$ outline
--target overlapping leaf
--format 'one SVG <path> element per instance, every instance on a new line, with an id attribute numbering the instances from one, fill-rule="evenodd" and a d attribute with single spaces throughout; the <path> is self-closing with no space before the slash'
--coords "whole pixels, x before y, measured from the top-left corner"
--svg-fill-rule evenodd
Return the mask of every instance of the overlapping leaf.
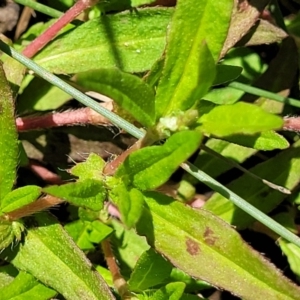
<path id="1" fill-rule="evenodd" d="M 27 225 L 27 234 L 23 243 L 17 248 L 1 253 L 2 257 L 11 260 L 12 264 L 19 269 L 28 272 L 41 282 L 62 294 L 66 299 L 79 300 L 91 300 L 114 299 L 106 284 L 97 272 L 93 270 L 91 265 L 84 255 L 76 246 L 71 238 L 55 220 L 44 212 L 35 216 Z"/>
<path id="2" fill-rule="evenodd" d="M 77 74 L 76 77 L 76 82 L 89 91 L 91 90 L 106 95 L 112 99 L 123 109 L 137 120 L 141 125 L 149 127 L 154 125 L 155 117 L 154 91 L 149 86 L 136 76 L 122 72 L 117 69 L 99 69 Z"/>
<path id="3" fill-rule="evenodd" d="M 239 102 L 235 104 L 214 107 L 209 113 L 202 115 L 199 120 L 200 130 L 206 133 L 216 135 L 214 136 L 222 137 L 240 133 L 245 134 L 252 134 L 273 129 L 280 129 L 283 125 L 283 120 L 278 116 L 265 112 L 262 108 L 248 103 Z"/>
<path id="4" fill-rule="evenodd" d="M 177 2 L 176 10 L 172 19 L 168 36 L 165 62 L 161 78 L 157 89 L 156 104 L 157 117 L 169 114 L 177 110 L 185 110 L 189 108 L 206 93 L 213 82 L 215 77 L 215 65 L 218 59 L 225 39 L 228 31 L 233 1 L 229 0 L 218 2 L 210 0 L 199 0 L 195 1 L 187 0 Z M 198 7 L 191 11 L 190 7 Z M 217 11 L 218 18 L 214 17 Z"/>
<path id="5" fill-rule="evenodd" d="M 195 210 L 166 196 L 153 192 L 149 192 L 144 194 L 147 206 L 142 217 L 143 221 L 138 223 L 137 228 L 139 233 L 147 236 L 149 242 L 175 265 L 193 277 L 200 278 L 221 288 L 228 290 L 242 298 L 253 299 L 299 299 L 299 288 L 282 275 L 278 270 L 258 253 L 250 248 L 233 228 L 215 216 L 205 210 Z"/>
<path id="6" fill-rule="evenodd" d="M 297 142 L 290 148 L 265 162 L 260 164 L 249 170 L 251 172 L 265 179 L 286 187 L 291 190 L 299 183 L 300 162 L 299 157 L 300 142 Z M 286 196 L 280 192 L 272 189 L 257 180 L 252 178 L 245 174 L 244 175 L 230 183 L 227 187 L 243 198 L 253 205 L 257 207 L 262 211 L 267 213 L 276 207 Z M 253 222 L 253 218 L 238 208 L 231 202 L 220 195 L 216 193 L 207 201 L 204 207 L 208 210 L 230 223 L 240 228 L 244 228 L 248 226 Z"/>
<path id="7" fill-rule="evenodd" d="M 93 20 L 87 22 L 73 30 L 66 33 L 60 36 L 50 44 L 35 57 L 35 61 L 52 72 L 65 74 L 81 72 L 97 68 L 117 67 L 127 72 L 142 72 L 150 69 L 153 63 L 162 55 L 165 45 L 165 39 L 167 26 L 174 9 L 158 8 L 152 9 L 148 8 L 146 9 L 140 9 L 138 14 L 132 13 L 128 11 L 117 15 L 105 15 Z"/>
<path id="8" fill-rule="evenodd" d="M 183 162 L 198 148 L 202 139 L 202 135 L 198 132 L 194 131 L 184 131 L 173 134 L 163 146 L 153 146 L 141 149 L 131 154 L 118 169 L 116 173 L 116 178 L 122 178 L 126 185 L 131 185 L 142 190 L 147 190 L 154 189 L 165 183 L 179 166 Z"/>

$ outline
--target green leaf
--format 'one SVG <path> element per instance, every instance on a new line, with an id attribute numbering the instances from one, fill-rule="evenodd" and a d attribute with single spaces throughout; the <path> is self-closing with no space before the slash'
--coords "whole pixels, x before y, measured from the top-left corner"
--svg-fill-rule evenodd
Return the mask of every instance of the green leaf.
<path id="1" fill-rule="evenodd" d="M 0 289 L 1 300 L 21 300 L 32 299 L 47 300 L 54 297 L 57 293 L 56 291 L 52 290 L 41 284 L 31 275 L 25 272 L 20 271 L 17 276 L 11 283 Z"/>
<path id="2" fill-rule="evenodd" d="M 134 7 L 135 7 L 143 5 L 150 4 L 156 1 L 154 0 L 131 0 L 131 6 Z"/>
<path id="3" fill-rule="evenodd" d="M 96 220 L 91 223 L 91 230 L 89 233 L 89 240 L 94 243 L 98 244 L 103 240 L 109 236 L 113 231 L 113 229 L 112 228 L 97 220 Z"/>
<path id="4" fill-rule="evenodd" d="M 282 251 L 287 257 L 290 267 L 294 273 L 298 276 L 300 276 L 300 248 L 295 245 L 283 239 L 279 239 L 278 242 L 280 247 Z"/>
<path id="5" fill-rule="evenodd" d="M 138 14 L 127 12 L 121 14 L 109 15 L 105 15 L 87 22 L 73 30 L 58 36 L 55 40 L 35 56 L 35 61 L 42 66 L 52 72 L 66 74 L 82 72 L 97 68 L 105 68 L 116 67 L 126 72 L 142 72 L 150 69 L 153 63 L 162 55 L 165 45 L 165 39 L 167 26 L 174 9 L 166 8 L 146 8 L 140 9 Z"/>
<path id="6" fill-rule="evenodd" d="M 175 283 L 170 283 L 164 287 L 155 292 L 149 299 L 152 300 L 178 300 L 182 299 L 182 296 L 185 288 L 185 284 L 181 282 L 173 282 Z"/>
<path id="7" fill-rule="evenodd" d="M 4 220 L 0 220 L 0 250 L 7 248 L 8 246 L 16 240 L 16 241 L 20 241 L 21 239 L 21 234 L 24 230 L 25 229 L 22 223 L 17 221 L 10 222 Z"/>
<path id="8" fill-rule="evenodd" d="M 81 180 L 89 179 L 102 180 L 103 176 L 102 172 L 105 166 L 105 161 L 98 155 L 94 153 L 91 153 L 84 163 L 82 162 L 77 164 L 73 167 L 72 167 L 70 172 Z"/>
<path id="9" fill-rule="evenodd" d="M 299 153 L 300 143 L 299 141 L 290 148 L 282 152 L 276 156 L 262 163 L 257 165 L 249 170 L 252 173 L 260 177 L 283 186 L 292 191 L 299 183 L 300 164 Z M 287 196 L 277 191 L 270 188 L 261 182 L 245 174 L 227 185 L 228 188 L 250 203 L 264 212 L 267 213 L 273 210 Z M 205 203 L 204 208 L 210 211 L 223 219 L 227 222 L 240 228 L 245 228 L 253 223 L 254 219 L 225 198 L 219 194 L 216 193 Z"/>
<path id="10" fill-rule="evenodd" d="M 168 57 L 166 58 L 161 80 L 158 85 L 156 99 L 156 109 L 159 117 L 169 115 L 177 111 L 184 111 L 192 107 L 192 105 L 204 95 L 206 94 L 213 82 L 215 77 L 215 63 L 206 42 L 203 40 L 199 45 L 195 46 L 193 50 L 190 51 L 190 55 L 184 65 L 179 65 L 180 59 L 178 59 L 178 53 L 172 55 L 172 67 L 167 65 L 169 62 Z M 184 55 L 180 56 L 185 59 L 187 58 Z M 179 66 L 177 67 L 177 62 Z"/>
<path id="11" fill-rule="evenodd" d="M 167 278 L 168 278 L 170 274 L 172 269 L 172 265 L 161 256 L 152 249 L 145 251 L 139 259 L 134 269 L 128 282 L 131 291 L 141 292 L 149 288 L 157 285 L 163 282 Z"/>
<path id="12" fill-rule="evenodd" d="M 16 276 L 17 276 L 19 272 L 18 271 L 14 266 L 10 264 L 8 264 L 0 266 L 0 288 L 4 287 L 12 282 Z"/>
<path id="13" fill-rule="evenodd" d="M 88 208 L 92 210 L 98 211 L 103 207 L 103 203 L 106 197 L 106 190 L 102 181 L 97 180 L 93 179 L 86 179 L 81 181 L 65 184 L 60 186 L 56 185 L 50 186 L 43 189 L 44 192 L 59 198 L 61 198 L 77 206 L 80 206 Z"/>
<path id="14" fill-rule="evenodd" d="M 132 185 L 142 190 L 154 189 L 165 183 L 182 162 L 189 158 L 192 153 L 196 151 L 199 146 L 202 139 L 202 135 L 195 131 L 184 131 L 176 133 L 169 138 L 163 146 L 153 146 L 141 149 L 128 156 L 124 162 L 118 169 L 115 175 L 118 178 L 122 178 L 127 185 Z"/>
<path id="15" fill-rule="evenodd" d="M 188 109 L 207 92 L 215 77 L 215 65 L 218 59 L 229 28 L 230 19 L 233 0 L 218 1 L 208 0 L 182 0 L 177 2 L 176 8 L 169 30 L 165 62 L 162 76 L 157 89 L 156 104 L 157 117 L 165 116 L 178 109 L 183 110 Z M 214 17 L 218 11 L 218 18 Z M 197 9 L 191 9 L 191 7 L 197 7 Z M 210 22 L 213 18 L 214 22 Z"/>
<path id="16" fill-rule="evenodd" d="M 121 214 L 121 219 L 126 225 L 129 228 L 133 227 L 136 223 L 140 217 L 142 212 L 144 200 L 143 195 L 140 191 L 134 188 L 129 189 L 122 181 L 113 179 L 114 185 L 109 193 L 109 197 L 118 208 Z M 113 182 L 109 183 L 110 184 Z"/>
<path id="17" fill-rule="evenodd" d="M 267 66 L 263 61 L 261 57 L 254 51 L 247 48 L 234 48 L 227 54 L 222 62 L 222 65 L 227 65 L 239 67 L 243 68 L 242 74 L 239 77 L 237 81 L 239 82 L 251 84 L 264 72 Z M 217 104 L 232 104 L 238 101 L 245 92 L 229 87 L 224 87 L 222 88 L 218 87 L 209 91 L 203 98 Z"/>
<path id="18" fill-rule="evenodd" d="M 200 117 L 198 121 L 201 125 L 200 130 L 208 134 L 212 134 L 219 137 L 223 137 L 238 133 L 247 134 L 254 134 L 263 131 L 282 128 L 283 120 L 278 116 L 266 112 L 261 108 L 252 104 L 240 102 L 230 105 L 223 105 L 214 107 L 210 112 Z"/>
<path id="19" fill-rule="evenodd" d="M 112 233 L 113 229 L 98 220 L 92 222 L 86 221 L 79 220 L 66 224 L 64 228 L 69 233 L 80 249 L 85 250 L 90 250 L 95 248 L 94 244 L 98 244 L 108 236 Z"/>
<path id="20" fill-rule="evenodd" d="M 211 285 L 210 285 L 206 282 L 205 281 L 197 280 L 193 278 L 184 272 L 177 268 L 173 268 L 171 273 L 170 276 L 170 280 L 174 282 L 178 281 L 183 282 L 187 285 L 186 286 L 185 291 L 188 292 L 188 291 L 192 292 L 196 290 L 199 291 L 211 288 Z"/>
<path id="21" fill-rule="evenodd" d="M 23 243 L 19 244 L 19 248 L 12 251 L 5 251 L 0 255 L 10 261 L 16 267 L 31 274 L 41 282 L 57 291 L 67 299 L 78 300 L 87 299 L 91 300 L 114 299 L 106 284 L 97 272 L 92 269 L 91 263 L 87 260 L 85 256 L 76 246 L 71 238 L 55 220 L 46 213 L 41 213 L 28 220 L 27 229 L 27 234 Z"/>
<path id="22" fill-rule="evenodd" d="M 155 120 L 154 91 L 144 82 L 136 76 L 125 73 L 115 68 L 110 69 L 101 69 L 93 70 L 77 74 L 75 78 L 76 83 L 83 87 L 88 91 L 91 90 L 105 95 L 114 100 L 119 106 L 130 114 L 142 125 L 148 127 L 154 125 Z"/>
<path id="23" fill-rule="evenodd" d="M 220 154 L 224 157 L 237 163 L 243 163 L 246 159 L 250 157 L 258 151 L 248 148 L 221 140 L 212 138 L 210 138 L 205 145 L 209 148 L 215 151 Z M 204 151 L 200 151 L 199 155 L 194 163 L 194 165 L 201 169 L 204 172 L 215 178 L 225 172 L 231 169 L 232 165 L 229 164 L 212 155 L 209 154 Z M 191 178 L 192 182 L 196 184 L 197 182 L 195 178 Z"/>
<path id="24" fill-rule="evenodd" d="M 14 190 L 7 194 L 2 201 L 0 211 L 3 213 L 11 212 L 12 211 L 22 207 L 34 201 L 40 196 L 41 192 L 41 188 L 37 186 L 29 185 Z"/>
<path id="25" fill-rule="evenodd" d="M 18 113 L 30 112 L 35 111 L 44 111 L 56 109 L 63 105 L 73 97 L 66 93 L 62 90 L 54 86 L 43 79 L 36 77 L 29 84 L 18 98 L 17 107 Z"/>
<path id="26" fill-rule="evenodd" d="M 90 250 L 95 248 L 95 245 L 90 241 L 88 232 L 91 230 L 91 222 L 79 220 L 72 222 L 65 225 L 65 227 L 64 227 L 67 232 L 72 238 L 79 248 L 86 251 L 86 250 Z"/>
<path id="27" fill-rule="evenodd" d="M 213 85 L 219 85 L 227 83 L 236 79 L 240 76 L 243 70 L 241 67 L 237 66 L 225 65 L 226 64 L 220 65 L 220 64 L 216 66 L 216 76 L 214 80 Z"/>
<path id="28" fill-rule="evenodd" d="M 138 233 L 146 236 L 155 249 L 171 261 L 173 265 L 179 268 L 194 278 L 200 278 L 220 288 L 225 289 L 244 299 L 298 299 L 300 289 L 285 277 L 268 261 L 258 253 L 249 247 L 232 227 L 206 210 L 196 210 L 157 192 L 147 192 L 144 197 L 148 206 L 145 210 L 141 220 L 137 225 Z"/>
<path id="29" fill-rule="evenodd" d="M 275 132 L 276 131 L 268 130 L 270 131 L 265 131 L 263 132 L 245 136 L 246 135 L 239 134 L 233 135 L 225 138 L 227 141 L 241 145 L 259 150 L 268 151 L 276 149 L 285 149 L 289 147 L 289 142 L 281 135 Z"/>
<path id="30" fill-rule="evenodd" d="M 111 224 L 114 229 L 114 231 L 110 238 L 114 251 L 115 256 L 119 263 L 119 265 L 123 275 L 129 277 L 137 262 L 139 258 L 144 252 L 150 248 L 146 241 L 145 237 L 138 236 L 134 229 L 129 229 L 125 228 L 124 224 L 122 224 L 118 221 L 113 219 Z"/>
<path id="31" fill-rule="evenodd" d="M 13 186 L 14 182 L 16 178 L 16 170 L 18 159 L 18 142 L 14 111 L 14 104 L 12 95 L 1 64 L 0 64 L 0 203 L 5 195 L 9 193 Z"/>
<path id="32" fill-rule="evenodd" d="M 1 59 L 3 62 L 3 69 L 5 73 L 5 76 L 8 82 L 11 89 L 11 93 L 14 100 L 17 97 L 20 87 L 25 75 L 26 71 L 26 67 L 22 64 L 20 63 L 16 60 L 8 56 L 3 56 L 2 54 Z"/>

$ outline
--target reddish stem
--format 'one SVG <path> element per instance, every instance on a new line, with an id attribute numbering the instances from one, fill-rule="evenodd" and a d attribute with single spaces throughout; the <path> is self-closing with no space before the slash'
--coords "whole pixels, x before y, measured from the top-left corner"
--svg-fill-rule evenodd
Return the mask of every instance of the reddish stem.
<path id="1" fill-rule="evenodd" d="M 286 130 L 297 132 L 300 132 L 300 117 L 286 117 L 285 116 L 284 121 L 283 129 Z"/>
<path id="2" fill-rule="evenodd" d="M 52 25 L 44 32 L 34 40 L 24 49 L 22 53 L 29 58 L 31 58 L 55 37 L 60 30 L 65 26 L 70 23 L 80 14 L 86 9 L 96 4 L 99 0 L 79 0 L 61 17 Z"/>
<path id="3" fill-rule="evenodd" d="M 32 160 L 30 160 L 28 167 L 37 175 L 49 184 L 57 184 L 55 185 L 63 184 L 64 182 L 58 175 L 50 171 L 40 164 Z"/>
<path id="4" fill-rule="evenodd" d="M 16 118 L 16 122 L 17 128 L 19 132 L 25 131 L 42 129 L 54 127 L 65 126 L 71 126 L 85 124 L 101 125 L 105 124 L 109 124 L 109 121 L 93 110 L 89 108 L 83 108 L 81 109 L 59 113 L 48 114 L 40 116 L 36 116 L 22 117 Z M 109 109 L 112 109 L 112 102 L 107 102 L 102 105 Z"/>
<path id="5" fill-rule="evenodd" d="M 112 250 L 109 239 L 105 239 L 101 244 L 104 256 L 108 267 L 112 275 L 114 285 L 122 299 L 132 299 L 131 296 L 130 292 L 128 291 L 128 287 L 127 283 L 121 274 Z"/>
<path id="6" fill-rule="evenodd" d="M 56 205 L 60 204 L 65 201 L 58 198 L 54 197 L 50 195 L 47 195 L 35 201 L 18 209 L 8 213 L 3 216 L 6 220 L 12 221 L 20 219 L 24 217 L 29 216 L 33 214 L 52 207 Z"/>

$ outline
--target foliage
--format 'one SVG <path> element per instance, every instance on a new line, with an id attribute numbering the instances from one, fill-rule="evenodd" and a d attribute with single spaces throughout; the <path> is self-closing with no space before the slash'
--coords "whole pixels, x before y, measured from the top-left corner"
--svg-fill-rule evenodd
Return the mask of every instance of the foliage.
<path id="1" fill-rule="evenodd" d="M 49 7 L 30 0 L 16 1 L 45 13 L 60 15 L 55 9 L 71 8 L 63 16 L 70 17 L 73 8 L 85 3 L 84 21 L 69 18 L 66 26 L 53 19 L 32 25 L 13 45 L 18 52 L 0 40 L 1 57 L 0 82 L 0 299 L 52 299 L 56 297 L 67 299 L 198 299 L 208 297 L 217 289 L 225 290 L 243 299 L 299 299 L 300 245 L 297 226 L 299 197 L 297 189 L 300 179 L 299 139 L 296 134 L 284 130 L 300 131 L 297 117 L 283 117 L 296 114 L 299 101 L 288 96 L 298 96 L 298 54 L 299 18 L 298 14 L 291 20 L 282 16 L 282 12 L 290 16 L 276 1 L 269 1 L 195 0 L 161 1 L 146 0 L 124 1 L 59 1 L 55 5 L 48 0 Z M 258 250 L 248 244 L 244 234 L 251 231 L 257 236 L 262 233 L 274 239 L 268 244 L 286 255 L 294 283 Z M 107 142 L 129 149 L 111 155 Z M 37 53 L 31 61 L 18 53 L 29 48 Z M 52 41 L 45 29 L 61 28 Z M 43 38 L 47 45 L 41 49 L 34 45 Z M 123 130 L 139 139 L 127 141 Z M 207 199 L 204 185 L 209 186 L 211 197 Z M 121 133 L 108 132 L 113 125 Z M 73 99 L 89 107 L 81 108 Z M 236 173 L 234 167 L 242 170 L 245 174 Z M 25 72 L 29 67 L 36 73 Z M 189 172 L 181 174 L 180 167 Z M 295 1 L 288 1 L 300 9 Z M 102 152 L 99 143 L 106 146 Z"/>

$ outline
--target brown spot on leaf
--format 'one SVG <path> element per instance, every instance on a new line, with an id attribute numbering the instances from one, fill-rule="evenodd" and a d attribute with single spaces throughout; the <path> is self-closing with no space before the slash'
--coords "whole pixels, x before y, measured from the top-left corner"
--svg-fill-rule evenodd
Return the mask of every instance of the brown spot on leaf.
<path id="1" fill-rule="evenodd" d="M 203 237 L 204 235 L 204 240 L 206 243 L 207 244 L 213 246 L 215 243 L 217 239 L 217 238 L 218 237 L 214 236 L 214 232 L 211 228 L 207 227 L 206 227 L 205 231 Z"/>
<path id="2" fill-rule="evenodd" d="M 193 256 L 197 255 L 199 253 L 200 249 L 199 244 L 189 238 L 187 238 L 186 241 L 187 252 Z"/>

